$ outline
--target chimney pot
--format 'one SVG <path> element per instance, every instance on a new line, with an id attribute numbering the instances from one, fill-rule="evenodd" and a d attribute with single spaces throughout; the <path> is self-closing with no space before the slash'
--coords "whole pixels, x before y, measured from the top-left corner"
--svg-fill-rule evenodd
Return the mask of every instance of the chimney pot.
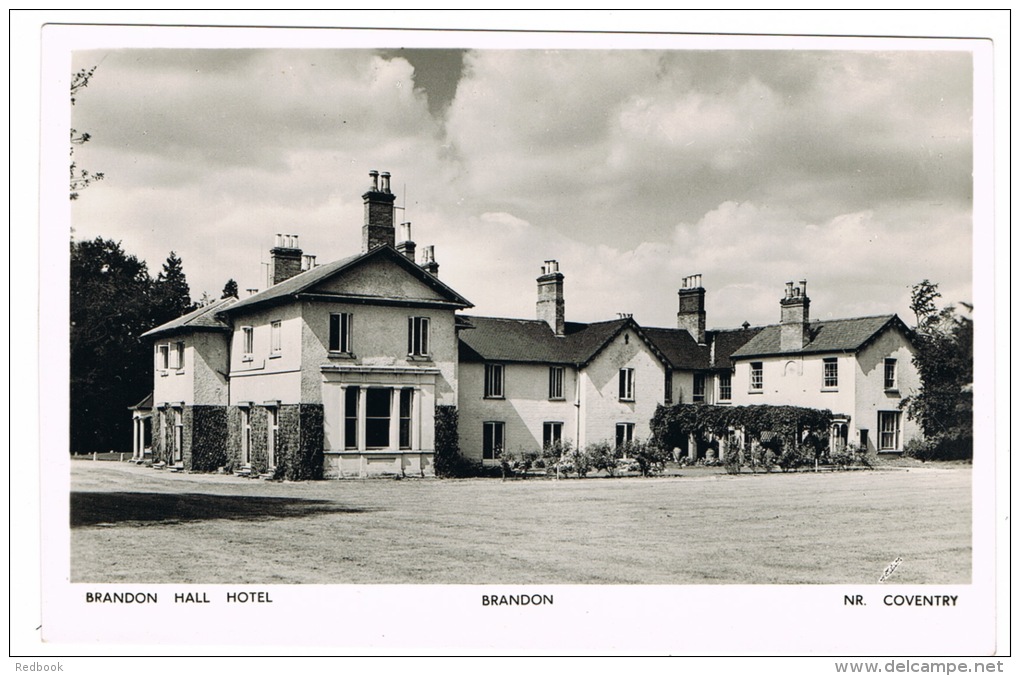
<path id="1" fill-rule="evenodd" d="M 389 172 L 383 172 L 380 174 L 381 182 L 381 187 L 380 185 L 381 192 L 390 193 L 390 177 L 391 177 Z"/>
<path id="2" fill-rule="evenodd" d="M 378 183 L 379 176 L 379 172 L 376 170 L 372 170 L 368 173 L 372 181 L 371 184 L 371 191 L 378 191 L 379 187 L 379 181 Z"/>

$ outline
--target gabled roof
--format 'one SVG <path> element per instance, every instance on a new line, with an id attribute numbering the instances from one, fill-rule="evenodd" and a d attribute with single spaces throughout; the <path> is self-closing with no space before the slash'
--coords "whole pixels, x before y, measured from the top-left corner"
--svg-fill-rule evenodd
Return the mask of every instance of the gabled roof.
<path id="1" fill-rule="evenodd" d="M 706 369 L 710 367 L 710 348 L 706 345 L 699 345 L 686 329 L 656 328 L 643 328 L 644 332 L 666 357 L 673 369 L 678 370 L 695 370 Z"/>
<path id="2" fill-rule="evenodd" d="M 469 301 L 390 246 L 380 246 L 366 253 L 361 253 L 315 267 L 274 285 L 267 289 L 244 299 L 225 309 L 227 313 L 250 309 L 258 306 L 283 302 L 294 299 L 297 294 L 307 291 L 324 281 L 339 275 L 369 261 L 384 258 L 392 261 L 445 298 L 451 305 L 462 308 L 474 307 Z"/>
<path id="3" fill-rule="evenodd" d="M 614 338 L 626 328 L 630 328 L 646 342 L 653 351 L 663 358 L 658 348 L 643 335 L 643 331 L 631 318 L 625 318 L 588 324 L 572 322 L 565 323 L 564 337 L 557 337 L 547 323 L 541 320 L 532 320 L 490 317 L 466 316 L 465 320 L 473 327 L 460 332 L 460 360 L 470 362 L 489 361 L 586 365 Z"/>
<path id="4" fill-rule="evenodd" d="M 781 325 L 768 326 L 732 354 L 733 359 L 744 359 L 752 357 L 792 354 L 841 353 L 856 353 L 888 328 L 900 328 L 909 338 L 910 330 L 895 314 L 875 316 L 810 322 L 809 327 L 809 341 L 801 350 L 791 351 L 782 351 L 780 344 Z"/>
<path id="5" fill-rule="evenodd" d="M 711 367 L 719 369 L 730 369 L 733 365 L 730 357 L 739 349 L 760 333 L 766 327 L 750 327 L 746 328 L 707 331 L 709 343 L 713 345 Z"/>
<path id="6" fill-rule="evenodd" d="M 228 307 L 239 302 L 233 297 L 220 299 L 143 333 L 141 338 L 150 338 L 166 334 L 196 331 L 230 331 L 230 326 L 218 318 L 218 314 Z"/>
<path id="7" fill-rule="evenodd" d="M 153 393 L 151 392 L 138 403 L 133 406 L 128 407 L 129 410 L 148 410 L 152 409 L 153 403 Z"/>

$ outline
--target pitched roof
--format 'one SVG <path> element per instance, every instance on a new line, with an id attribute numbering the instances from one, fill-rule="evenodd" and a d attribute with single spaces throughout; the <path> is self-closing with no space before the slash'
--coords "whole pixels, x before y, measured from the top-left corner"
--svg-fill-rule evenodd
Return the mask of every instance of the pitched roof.
<path id="1" fill-rule="evenodd" d="M 129 410 L 150 410 L 153 405 L 153 393 L 151 392 L 138 403 L 132 406 L 128 407 Z"/>
<path id="2" fill-rule="evenodd" d="M 142 334 L 141 338 L 149 338 L 164 334 L 194 331 L 221 331 L 230 330 L 230 326 L 221 320 L 217 318 L 217 314 L 232 305 L 238 302 L 234 296 L 220 299 L 152 329 Z"/>
<path id="3" fill-rule="evenodd" d="M 709 342 L 714 344 L 712 355 L 713 359 L 711 364 L 712 368 L 727 369 L 732 368 L 731 356 L 739 349 L 760 333 L 766 327 L 750 327 L 741 329 L 719 330 L 708 331 Z"/>
<path id="4" fill-rule="evenodd" d="M 572 322 L 565 323 L 564 337 L 557 337 L 547 323 L 541 320 L 531 320 L 493 317 L 463 316 L 472 327 L 459 332 L 460 346 L 460 360 L 465 361 L 493 361 L 566 364 L 585 364 L 593 358 L 626 326 L 631 326 L 640 334 L 640 327 L 630 319 L 619 319 L 588 324 Z"/>
<path id="5" fill-rule="evenodd" d="M 708 345 L 699 345 L 686 329 L 654 328 L 643 328 L 644 332 L 666 357 L 673 369 L 682 370 L 706 369 L 710 367 L 710 351 Z"/>
<path id="6" fill-rule="evenodd" d="M 899 327 L 908 337 L 911 333 L 904 323 L 895 315 L 876 316 L 811 322 L 809 326 L 809 341 L 801 350 L 791 351 L 782 351 L 780 343 L 781 325 L 773 325 L 766 327 L 740 348 L 733 352 L 732 357 L 738 359 L 761 356 L 789 354 L 836 353 L 855 353 L 864 347 L 888 327 Z"/>
<path id="7" fill-rule="evenodd" d="M 284 301 L 315 286 L 325 280 L 375 258 L 384 257 L 394 261 L 414 276 L 454 304 L 463 307 L 473 307 L 471 303 L 432 274 L 428 273 L 405 256 L 389 246 L 380 246 L 366 253 L 361 253 L 318 266 L 287 279 L 265 290 L 248 297 L 225 309 L 231 312 L 260 305 Z"/>

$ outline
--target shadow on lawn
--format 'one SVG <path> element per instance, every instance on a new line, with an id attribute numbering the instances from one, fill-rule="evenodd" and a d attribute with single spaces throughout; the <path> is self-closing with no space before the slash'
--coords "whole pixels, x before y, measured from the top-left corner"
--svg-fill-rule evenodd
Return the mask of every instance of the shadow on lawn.
<path id="1" fill-rule="evenodd" d="M 218 519 L 249 521 L 312 516 L 322 514 L 361 513 L 373 510 L 345 507 L 330 501 L 294 498 L 215 495 L 196 493 L 172 494 L 136 492 L 72 492 L 70 496 L 70 527 L 80 527 L 127 522 L 171 523 Z"/>

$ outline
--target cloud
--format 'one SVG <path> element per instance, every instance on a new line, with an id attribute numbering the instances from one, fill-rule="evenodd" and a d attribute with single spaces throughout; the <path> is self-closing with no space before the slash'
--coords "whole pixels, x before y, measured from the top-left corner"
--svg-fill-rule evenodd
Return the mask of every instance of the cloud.
<path id="1" fill-rule="evenodd" d="M 172 247 L 182 255 L 193 289 L 216 292 L 231 275 L 244 286 L 260 286 L 261 264 L 274 232 L 296 233 L 321 262 L 347 255 L 360 248 L 361 200 L 369 169 L 392 171 L 400 220 L 411 220 L 418 245 L 435 244 L 443 278 L 475 302 L 480 314 L 533 316 L 535 278 L 544 259 L 558 258 L 566 277 L 568 319 L 597 320 L 628 311 L 649 325 L 673 325 L 680 277 L 701 272 L 707 288 L 710 326 L 774 322 L 782 282 L 808 277 L 816 316 L 903 311 L 911 283 L 928 277 L 961 295 L 969 294 L 972 181 L 971 63 L 968 53 L 898 52 L 480 50 L 465 52 L 459 81 L 444 115 L 432 109 L 411 62 L 397 53 L 366 50 L 123 50 L 77 53 L 74 65 L 102 64 L 73 111 L 75 127 L 91 131 L 94 140 L 81 149 L 82 164 L 108 175 L 72 206 L 77 236 L 113 236 L 156 268 Z"/>

